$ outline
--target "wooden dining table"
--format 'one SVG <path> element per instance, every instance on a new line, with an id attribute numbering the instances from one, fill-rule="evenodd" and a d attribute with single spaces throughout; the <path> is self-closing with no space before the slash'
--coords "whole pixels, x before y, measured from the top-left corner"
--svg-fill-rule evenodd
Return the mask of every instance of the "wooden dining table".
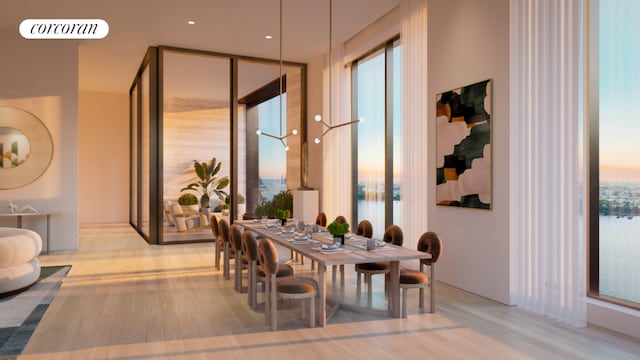
<path id="1" fill-rule="evenodd" d="M 317 266 L 319 307 L 316 314 L 318 326 L 325 326 L 327 319 L 327 297 L 326 272 L 327 266 L 376 262 L 389 262 L 390 268 L 389 298 L 392 317 L 401 317 L 399 278 L 400 272 L 400 261 L 426 259 L 430 258 L 431 254 L 376 241 L 375 250 L 366 250 L 367 238 L 353 234 L 347 236 L 341 250 L 323 249 L 323 245 L 328 246 L 333 244 L 333 237 L 327 232 L 314 232 L 308 241 L 300 241 L 294 240 L 294 233 L 286 232 L 280 227 L 268 226 L 261 222 L 249 221 L 243 221 L 238 223 L 261 236 L 265 237 L 282 246 L 292 250 L 316 262 Z"/>

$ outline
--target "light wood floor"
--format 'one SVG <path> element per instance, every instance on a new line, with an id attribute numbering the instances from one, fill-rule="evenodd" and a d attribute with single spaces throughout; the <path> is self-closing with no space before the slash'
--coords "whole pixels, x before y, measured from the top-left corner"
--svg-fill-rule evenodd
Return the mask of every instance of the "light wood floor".
<path id="1" fill-rule="evenodd" d="M 221 272 L 213 270 L 213 245 L 209 243 L 183 245 L 149 246 L 128 226 L 121 225 L 81 226 L 79 251 L 58 252 L 40 258 L 43 266 L 71 264 L 72 269 L 29 342 L 21 359 L 314 359 L 425 359 L 640 359 L 640 341 L 595 327 L 575 329 L 523 311 L 517 308 L 506 306 L 443 284 L 438 283 L 437 314 L 419 313 L 417 307 L 417 291 L 411 292 L 409 318 L 397 319 L 340 309 L 325 328 L 308 328 L 305 320 L 300 320 L 296 303 L 286 304 L 278 316 L 280 330 L 272 332 L 265 327 L 263 310 L 255 312 L 248 307 L 245 295 L 233 291 L 233 281 L 223 281 Z M 352 269 L 347 268 L 347 290 L 353 289 Z M 375 293 L 374 304 L 384 304 L 384 296 L 382 290 Z M 308 264 L 296 267 L 298 272 L 308 271 Z M 380 290 L 383 284 L 373 284 Z"/>

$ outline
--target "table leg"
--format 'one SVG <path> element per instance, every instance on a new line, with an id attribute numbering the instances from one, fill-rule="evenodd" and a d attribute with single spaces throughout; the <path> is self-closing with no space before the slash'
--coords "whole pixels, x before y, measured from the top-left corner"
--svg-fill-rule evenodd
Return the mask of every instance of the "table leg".
<path id="1" fill-rule="evenodd" d="M 17 228 L 22 228 L 22 217 L 21 215 L 17 215 Z"/>
<path id="2" fill-rule="evenodd" d="M 390 275 L 389 300 L 391 304 L 392 317 L 400 317 L 400 300 L 399 277 L 399 261 L 390 261 Z"/>
<path id="3" fill-rule="evenodd" d="M 319 303 L 317 307 L 316 317 L 317 321 L 316 322 L 317 326 L 322 327 L 326 326 L 326 285 L 325 274 L 326 266 L 322 263 L 318 262 L 317 266 L 318 270 L 318 301 Z"/>

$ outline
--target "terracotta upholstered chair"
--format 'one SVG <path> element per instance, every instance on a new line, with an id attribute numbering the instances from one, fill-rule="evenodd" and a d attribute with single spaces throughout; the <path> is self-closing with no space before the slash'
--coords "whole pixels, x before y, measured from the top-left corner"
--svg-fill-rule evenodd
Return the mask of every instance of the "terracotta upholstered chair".
<path id="1" fill-rule="evenodd" d="M 402 290 L 402 317 L 407 317 L 407 293 L 409 288 L 419 288 L 419 305 L 420 309 L 424 309 L 424 291 L 426 287 L 430 288 L 431 293 L 430 312 L 435 312 L 435 289 L 433 279 L 435 268 L 435 264 L 441 256 L 442 252 L 442 240 L 435 232 L 426 232 L 420 238 L 416 250 L 428 253 L 432 255 L 431 259 L 422 259 L 420 262 L 420 271 L 408 269 L 402 269 L 400 272 L 400 287 Z M 430 267 L 430 278 L 424 272 L 425 265 Z"/>
<path id="2" fill-rule="evenodd" d="M 210 224 L 212 231 L 215 244 L 215 269 L 220 271 L 220 266 L 221 254 L 224 250 L 224 242 L 223 242 L 219 232 L 219 219 L 217 215 L 212 215 L 210 220 Z"/>
<path id="3" fill-rule="evenodd" d="M 248 269 L 247 262 L 244 260 L 242 251 L 243 251 L 242 243 L 243 227 L 237 224 L 232 224 L 230 227 L 230 240 L 231 248 L 234 254 L 234 289 L 238 292 L 243 292 L 242 279 L 242 269 Z"/>
<path id="4" fill-rule="evenodd" d="M 248 271 L 248 279 L 249 283 L 248 288 L 248 302 L 252 309 L 257 309 L 257 286 L 260 282 L 264 283 L 266 279 L 263 271 L 258 266 L 258 241 L 255 233 L 251 231 L 246 231 L 241 235 L 243 260 L 247 263 Z M 277 271 L 276 277 L 285 277 L 294 275 L 294 269 L 288 264 L 280 264 Z"/>
<path id="5" fill-rule="evenodd" d="M 230 260 L 233 254 L 233 250 L 231 247 L 230 239 L 229 226 L 228 222 L 224 219 L 219 219 L 218 224 L 219 234 L 224 247 L 223 264 L 223 275 L 224 279 L 229 280 L 230 278 Z"/>
<path id="6" fill-rule="evenodd" d="M 276 277 L 279 267 L 277 250 L 271 240 L 264 238 L 259 243 L 258 251 L 260 266 L 265 275 L 266 280 L 265 293 L 265 319 L 266 323 L 271 325 L 271 330 L 277 330 L 277 299 L 292 299 L 309 300 L 309 319 L 310 327 L 315 327 L 315 308 L 316 296 L 318 287 L 317 283 L 314 279 L 305 277 L 293 276 L 281 278 Z M 301 305 L 303 319 L 304 317 L 304 300 Z"/>
<path id="7" fill-rule="evenodd" d="M 355 270 L 357 273 L 357 295 L 360 296 L 361 292 L 361 274 L 364 274 L 365 280 L 368 286 L 367 305 L 371 307 L 372 301 L 372 275 L 381 274 L 385 274 L 385 280 L 390 271 L 390 266 L 388 262 L 376 262 L 372 263 L 355 264 Z M 403 242 L 403 233 L 400 227 L 396 225 L 390 225 L 385 231 L 383 237 L 383 241 L 399 246 L 402 246 Z M 386 287 L 386 279 L 385 281 L 385 289 Z"/>

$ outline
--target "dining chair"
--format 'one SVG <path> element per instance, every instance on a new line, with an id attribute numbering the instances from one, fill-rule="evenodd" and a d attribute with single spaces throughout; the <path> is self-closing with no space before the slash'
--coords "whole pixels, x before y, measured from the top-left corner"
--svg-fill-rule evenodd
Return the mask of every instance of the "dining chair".
<path id="1" fill-rule="evenodd" d="M 356 231 L 356 235 L 359 235 L 364 237 L 371 238 L 373 237 L 373 227 L 370 221 L 366 220 L 361 220 L 358 224 Z"/>
<path id="2" fill-rule="evenodd" d="M 215 269 L 220 270 L 221 253 L 224 249 L 224 244 L 221 238 L 219 231 L 219 219 L 217 215 L 212 215 L 210 219 L 210 224 L 212 231 L 214 239 L 215 247 Z"/>
<path id="3" fill-rule="evenodd" d="M 223 253 L 223 277 L 226 281 L 230 279 L 230 261 L 233 254 L 233 249 L 231 248 L 229 230 L 229 226 L 228 222 L 224 219 L 219 219 L 218 222 L 219 234 L 223 243 L 224 248 Z"/>
<path id="4" fill-rule="evenodd" d="M 258 239 L 256 235 L 253 231 L 244 231 L 241 238 L 242 244 L 242 250 L 244 261 L 246 261 L 248 270 L 248 303 L 253 310 L 256 310 L 257 306 L 257 300 L 258 284 L 261 283 L 265 284 L 266 278 L 262 269 L 258 267 Z M 278 266 L 278 271 L 276 275 L 277 278 L 290 276 L 294 276 L 294 271 L 290 264 L 282 263 Z"/>
<path id="5" fill-rule="evenodd" d="M 238 292 L 243 292 L 242 277 L 242 269 L 248 269 L 247 264 L 243 257 L 242 250 L 243 249 L 242 244 L 243 227 L 237 224 L 232 224 L 230 227 L 230 240 L 231 248 L 234 254 L 234 289 Z"/>
<path id="6" fill-rule="evenodd" d="M 281 265 L 278 261 L 278 253 L 272 241 L 267 238 L 260 239 L 258 250 L 260 266 L 265 275 L 266 280 L 265 293 L 265 323 L 270 324 L 272 332 L 277 330 L 277 298 L 288 300 L 291 299 L 309 300 L 309 323 L 310 327 L 315 327 L 315 305 L 318 286 L 317 282 L 313 279 L 307 277 L 293 276 L 282 278 L 277 278 L 278 269 Z M 303 300 L 301 304 L 302 318 L 304 318 L 305 309 Z"/>
<path id="7" fill-rule="evenodd" d="M 315 224 L 320 226 L 325 227 L 327 226 L 327 217 L 326 213 L 322 212 L 320 212 L 317 216 L 315 220 Z"/>
<path id="8" fill-rule="evenodd" d="M 409 269 L 400 269 L 400 275 L 399 286 L 402 291 L 402 307 L 401 311 L 403 319 L 407 317 L 407 297 L 408 289 L 415 288 L 419 288 L 419 308 L 424 310 L 424 291 L 426 287 L 430 288 L 431 293 L 430 312 L 435 312 L 435 288 L 433 278 L 435 269 L 435 265 L 438 261 L 442 254 L 442 241 L 439 235 L 434 232 L 425 232 L 418 241 L 417 250 L 431 254 L 431 259 L 422 259 L 420 262 L 420 271 Z M 429 276 L 423 272 L 425 265 L 430 267 Z"/>
<path id="9" fill-rule="evenodd" d="M 390 272 L 390 266 L 389 262 L 375 262 L 371 263 L 355 264 L 355 270 L 357 274 L 357 296 L 360 297 L 361 293 L 361 275 L 364 275 L 364 280 L 367 284 L 367 306 L 371 306 L 372 302 L 372 276 L 378 274 L 385 274 L 385 290 L 387 287 L 387 277 Z M 403 233 L 400 227 L 396 225 L 390 225 L 385 231 L 383 237 L 383 241 L 397 246 L 402 246 L 403 242 Z M 389 308 L 391 305 L 389 301 Z"/>

